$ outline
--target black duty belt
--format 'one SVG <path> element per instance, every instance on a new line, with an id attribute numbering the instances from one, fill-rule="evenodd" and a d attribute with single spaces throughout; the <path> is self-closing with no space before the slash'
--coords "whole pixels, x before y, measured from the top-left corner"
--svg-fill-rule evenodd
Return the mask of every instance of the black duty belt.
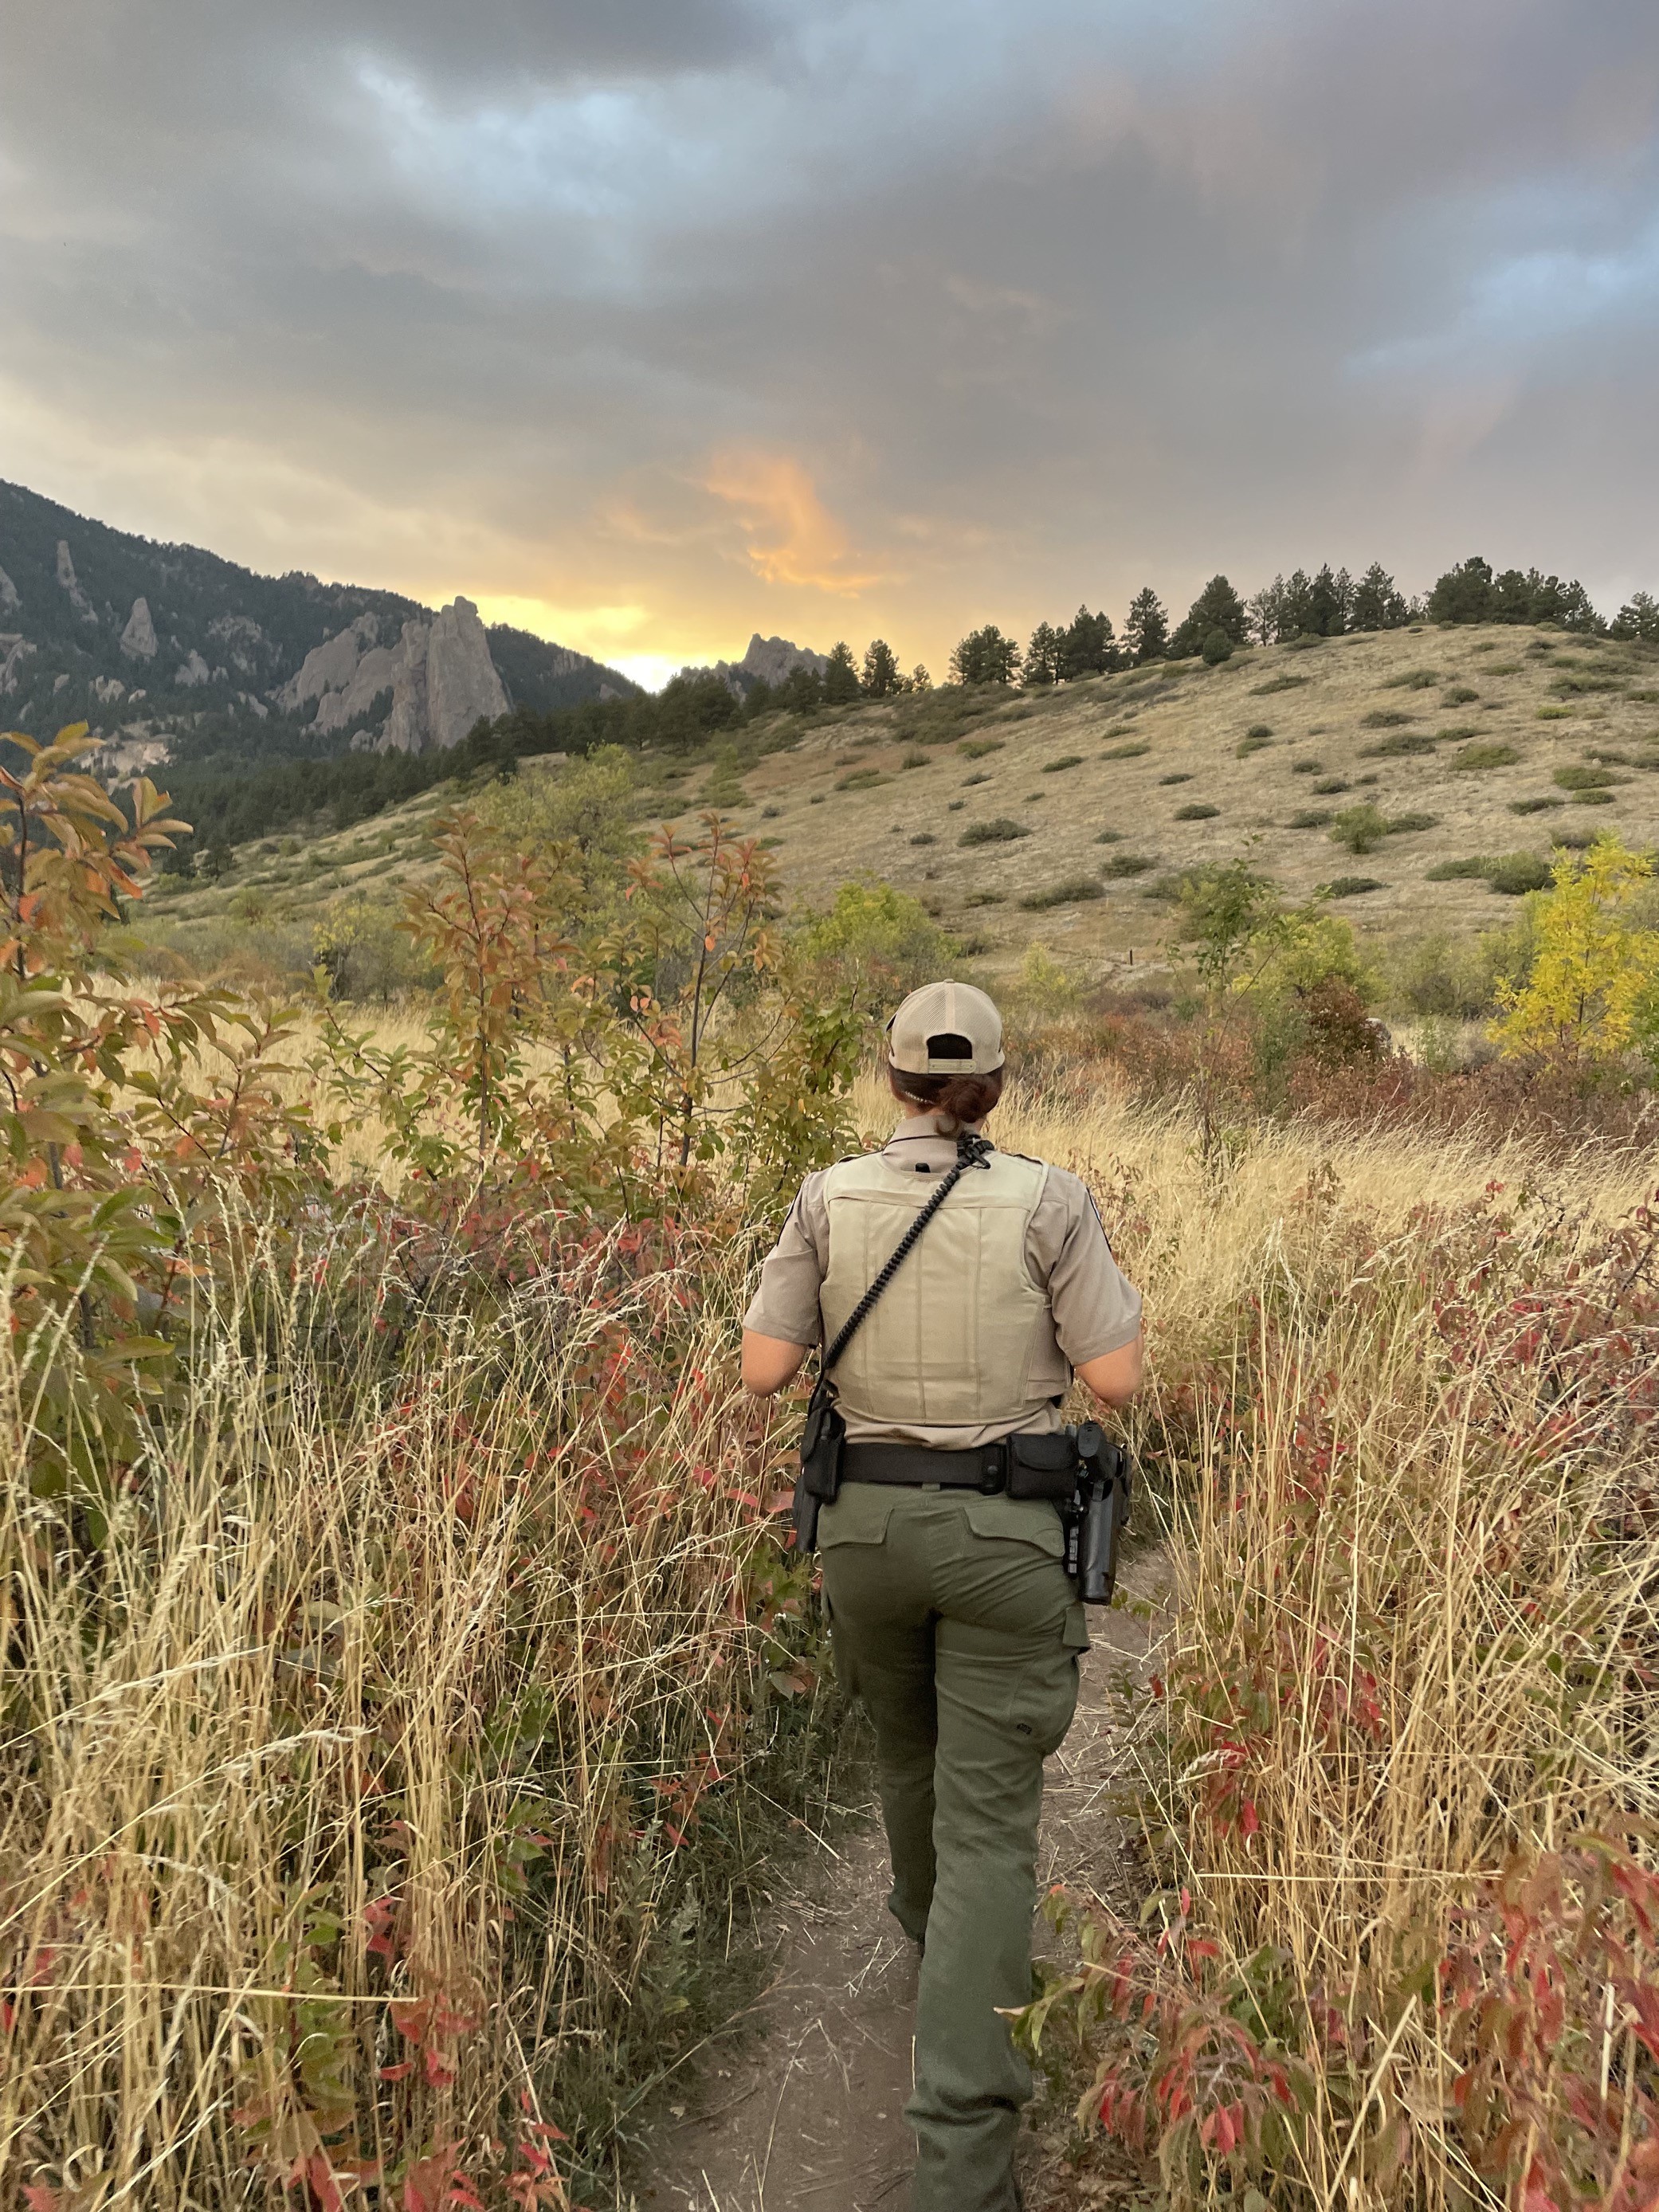
<path id="1" fill-rule="evenodd" d="M 908 1445 L 848 1441 L 843 1448 L 842 1481 L 909 1486 L 931 1486 L 970 1488 L 994 1493 L 1006 1487 L 1009 1457 L 1007 1444 L 1001 1439 L 975 1449 L 938 1449 Z"/>
<path id="2" fill-rule="evenodd" d="M 937 1486 L 972 1489 L 990 1496 L 1003 1492 L 1019 1499 L 1044 1498 L 1060 1504 L 1072 1498 L 1079 1463 L 1075 1431 L 1066 1431 L 1012 1435 L 970 1449 L 935 1449 L 911 1445 L 848 1442 L 843 1444 L 840 1480 L 903 1486 Z"/>

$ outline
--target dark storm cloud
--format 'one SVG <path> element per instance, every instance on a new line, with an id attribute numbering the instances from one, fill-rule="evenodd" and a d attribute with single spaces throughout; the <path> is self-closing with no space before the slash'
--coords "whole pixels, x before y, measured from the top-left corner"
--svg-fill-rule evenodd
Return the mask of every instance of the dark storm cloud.
<path id="1" fill-rule="evenodd" d="M 226 550 L 537 602 L 599 648 L 738 644 L 750 626 L 889 630 L 933 656 L 968 617 L 1023 621 L 1089 596 L 1114 605 L 1148 574 L 1176 598 L 1218 563 L 1246 582 L 1297 560 L 1387 558 L 1412 582 L 1465 550 L 1577 568 L 1605 592 L 1659 577 L 1659 534 L 1646 491 L 1659 441 L 1650 399 L 1659 311 L 1659 15 L 1634 1 L 1407 0 L 1393 9 L 1213 0 L 483 0 L 469 9 L 368 0 L 238 9 L 194 0 L 43 5 L 14 7 L 0 99 L 0 240 L 11 319 L 0 371 L 13 428 L 0 468 L 132 523 L 208 536 Z"/>

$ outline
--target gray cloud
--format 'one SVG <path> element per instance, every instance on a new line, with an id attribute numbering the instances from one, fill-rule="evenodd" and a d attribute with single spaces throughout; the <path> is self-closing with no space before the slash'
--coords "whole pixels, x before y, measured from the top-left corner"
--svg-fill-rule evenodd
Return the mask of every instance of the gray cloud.
<path id="1" fill-rule="evenodd" d="M 754 626 L 891 636 L 936 660 L 967 620 L 1025 622 L 1088 597 L 1115 608 L 1149 574 L 1176 600 L 1218 564 L 1245 582 L 1301 560 L 1384 558 L 1413 584 L 1467 550 L 1576 569 L 1604 594 L 1659 576 L 1651 392 L 1659 311 L 1659 20 L 1644 0 L 1439 0 L 1395 7 L 1152 0 L 484 0 L 471 9 L 369 0 L 237 12 L 199 0 L 20 2 L 0 91 L 0 253 L 9 307 L 0 470 L 137 527 L 200 537 L 245 559 L 337 569 L 428 592 L 461 586 L 540 605 L 576 642 L 617 652 L 729 650 Z"/>

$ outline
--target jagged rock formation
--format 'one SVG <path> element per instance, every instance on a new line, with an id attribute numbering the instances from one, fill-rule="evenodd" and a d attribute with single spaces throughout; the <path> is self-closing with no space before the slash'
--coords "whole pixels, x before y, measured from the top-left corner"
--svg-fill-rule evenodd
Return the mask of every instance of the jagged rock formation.
<path id="1" fill-rule="evenodd" d="M 459 596 L 432 623 L 425 653 L 427 746 L 447 749 L 460 741 L 481 717 L 494 720 L 507 712 L 509 700 L 491 659 L 488 640 L 475 604 Z M 396 742 L 390 724 L 385 742 L 388 746 Z M 416 625 L 407 625 L 404 633 L 406 654 L 411 629 Z M 394 691 L 393 721 L 397 714 L 397 698 Z"/>
<path id="2" fill-rule="evenodd" d="M 738 665 L 745 675 L 775 684 L 781 682 L 797 667 L 805 666 L 820 674 L 829 666 L 828 656 L 776 636 L 763 640 L 758 632 L 753 635 L 743 659 Z"/>
<path id="3" fill-rule="evenodd" d="M 67 541 L 60 538 L 57 544 L 56 568 L 57 580 L 68 597 L 70 605 L 80 620 L 95 627 L 99 618 L 89 599 L 79 583 Z"/>
<path id="4" fill-rule="evenodd" d="M 494 720 L 508 710 L 509 700 L 490 655 L 489 639 L 473 603 L 459 598 L 430 621 L 406 621 L 396 647 L 382 645 L 378 617 L 367 615 L 311 653 L 295 676 L 276 696 L 278 705 L 293 713 L 316 701 L 313 726 L 325 732 L 343 729 L 368 713 L 384 693 L 392 692 L 390 713 L 380 732 L 368 741 L 380 749 L 416 752 L 449 748 L 464 738 L 480 717 Z"/>
<path id="5" fill-rule="evenodd" d="M 263 577 L 194 546 L 161 544 L 106 527 L 13 483 L 0 484 L 0 687 L 8 726 L 48 736 L 67 714 L 87 716 L 101 742 L 113 744 L 118 722 L 128 737 L 189 737 L 191 757 L 257 761 L 292 751 L 301 731 L 322 753 L 351 743 L 388 743 L 422 750 L 457 744 L 481 715 L 494 718 L 515 707 L 537 715 L 597 697 L 603 684 L 624 697 L 637 689 L 625 678 L 576 653 L 502 624 L 485 629 L 470 602 L 458 601 L 438 614 L 399 593 L 323 581 L 307 571 Z"/>
<path id="6" fill-rule="evenodd" d="M 820 673 L 828 666 L 828 656 L 779 637 L 763 638 L 756 631 L 743 658 L 738 663 L 716 662 L 713 672 L 721 677 L 733 691 L 743 696 L 756 681 L 763 680 L 772 686 L 781 684 L 794 669 L 804 666 Z"/>
<path id="7" fill-rule="evenodd" d="M 10 695 L 20 688 L 21 670 L 24 663 L 37 649 L 29 640 L 17 634 L 0 634 L 0 694 Z"/>
<path id="8" fill-rule="evenodd" d="M 129 659 L 153 659 L 158 649 L 158 642 L 148 601 L 143 596 L 135 599 L 129 618 L 119 641 L 119 651 Z"/>

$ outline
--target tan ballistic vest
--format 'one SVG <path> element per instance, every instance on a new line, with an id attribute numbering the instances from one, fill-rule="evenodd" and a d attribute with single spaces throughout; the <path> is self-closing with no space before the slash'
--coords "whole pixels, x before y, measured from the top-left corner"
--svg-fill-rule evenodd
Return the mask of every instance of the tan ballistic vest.
<path id="1" fill-rule="evenodd" d="M 1070 1387 L 1070 1370 L 1056 1341 L 1048 1297 L 1028 1274 L 1024 1250 L 1027 1228 L 1049 1173 L 1045 1164 L 998 1152 L 990 1155 L 988 1170 L 970 1169 L 952 1189 L 841 1358 L 833 1375 L 843 1410 L 876 1424 L 981 1426 L 1006 1421 L 1012 1429 Z M 830 1220 L 830 1261 L 820 1297 L 827 1343 L 832 1340 L 899 1244 L 938 1182 L 870 1155 L 832 1166 L 823 1185 Z"/>

